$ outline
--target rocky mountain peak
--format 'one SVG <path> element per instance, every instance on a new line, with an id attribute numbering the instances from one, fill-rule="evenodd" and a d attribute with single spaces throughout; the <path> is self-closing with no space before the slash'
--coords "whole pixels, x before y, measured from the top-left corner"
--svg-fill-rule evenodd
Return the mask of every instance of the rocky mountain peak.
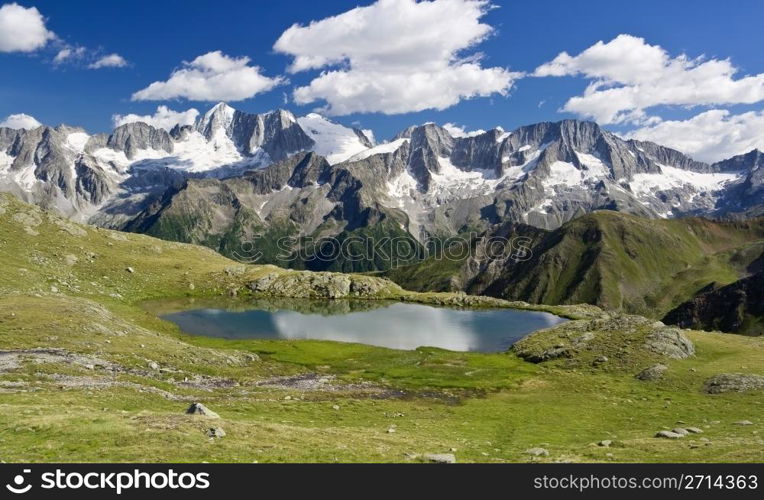
<path id="1" fill-rule="evenodd" d="M 208 140 L 212 139 L 219 130 L 224 133 L 229 130 L 237 110 L 236 110 L 222 101 L 214 106 L 198 119 L 195 125 L 195 129 L 201 133 Z"/>
<path id="2" fill-rule="evenodd" d="M 132 122 L 117 127 L 109 137 L 106 142 L 106 146 L 117 151 L 123 151 L 128 159 L 133 159 L 138 150 L 148 150 L 163 151 L 167 153 L 172 153 L 173 149 L 173 141 L 169 134 L 166 130 L 157 128 L 143 122 Z"/>

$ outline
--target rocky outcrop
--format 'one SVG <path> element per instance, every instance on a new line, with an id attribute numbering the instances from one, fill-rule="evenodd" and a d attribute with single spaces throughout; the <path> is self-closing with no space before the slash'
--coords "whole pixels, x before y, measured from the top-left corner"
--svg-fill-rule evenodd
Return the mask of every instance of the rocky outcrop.
<path id="1" fill-rule="evenodd" d="M 595 368 L 631 370 L 648 360 L 675 359 L 684 358 L 694 354 L 694 344 L 677 329 L 668 328 L 661 324 L 640 316 L 628 315 L 605 315 L 593 320 L 578 320 L 566 322 L 551 328 L 535 332 L 517 342 L 512 349 L 519 357 L 531 362 L 539 363 L 562 359 L 575 366 L 590 366 Z M 653 367 L 652 373 L 661 372 L 660 368 Z"/>
<path id="2" fill-rule="evenodd" d="M 712 377 L 707 380 L 704 385 L 704 392 L 711 394 L 719 394 L 729 392 L 744 392 L 760 390 L 764 389 L 764 376 L 751 374 L 732 373 L 720 374 Z"/>
<path id="3" fill-rule="evenodd" d="M 686 328 L 742 333 L 753 335 L 764 335 L 764 270 L 753 275 L 717 289 L 707 290 L 669 312 L 664 318 L 664 322 Z"/>
<path id="4" fill-rule="evenodd" d="M 336 299 L 349 298 L 384 298 L 394 293 L 401 293 L 402 291 L 398 286 L 387 280 L 362 276 L 333 273 L 316 273 L 315 272 L 277 272 L 269 273 L 250 282 L 247 286 L 253 293 L 279 297 Z"/>
<path id="5" fill-rule="evenodd" d="M 649 350 L 661 356 L 673 359 L 684 359 L 695 354 L 694 344 L 678 329 L 672 328 L 660 328 L 646 336 L 645 347 Z"/>

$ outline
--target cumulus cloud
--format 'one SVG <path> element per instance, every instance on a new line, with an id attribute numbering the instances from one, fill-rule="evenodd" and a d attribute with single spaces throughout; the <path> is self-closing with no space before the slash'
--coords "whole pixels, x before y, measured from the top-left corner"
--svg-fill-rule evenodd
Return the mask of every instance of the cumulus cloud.
<path id="1" fill-rule="evenodd" d="M 26 8 L 15 3 L 11 3 L 0 6 L 0 52 L 32 52 L 45 46 L 48 41 L 55 38 L 55 34 L 46 28 L 45 20 L 37 8 L 33 7 Z"/>
<path id="2" fill-rule="evenodd" d="M 119 54 L 114 53 L 112 54 L 106 55 L 99 58 L 92 63 L 87 66 L 91 69 L 112 68 L 118 68 L 127 66 L 127 61 Z"/>
<path id="3" fill-rule="evenodd" d="M 465 130 L 465 127 L 449 122 L 450 123 L 445 123 L 442 127 L 448 131 L 451 136 L 455 138 L 466 137 L 473 137 L 485 133 L 485 130 L 480 129 L 473 131 L 469 131 Z"/>
<path id="4" fill-rule="evenodd" d="M 53 60 L 53 63 L 57 65 L 81 59 L 85 57 L 87 53 L 87 49 L 83 47 L 67 46 L 59 50 Z"/>
<path id="5" fill-rule="evenodd" d="M 623 34 L 606 43 L 600 41 L 573 57 L 564 51 L 551 61 L 539 66 L 533 76 L 583 76 L 593 80 L 582 95 L 569 99 L 561 110 L 597 120 L 601 123 L 645 123 L 656 122 L 646 112 L 649 108 L 661 105 L 692 106 L 752 103 L 764 100 L 764 74 L 745 76 L 735 79 L 738 69 L 727 59 L 690 58 L 683 54 L 673 58 L 660 45 L 650 45 L 641 38 Z"/>
<path id="6" fill-rule="evenodd" d="M 464 51 L 475 47 L 492 33 L 492 27 L 479 21 L 492 6 L 485 0 L 439 0 L 418 2 L 414 0 L 379 0 L 370 6 L 355 8 L 336 16 L 313 22 L 306 26 L 294 25 L 285 31 L 273 46 L 276 51 L 293 56 L 289 71 L 296 72 L 320 69 L 325 70 L 307 85 L 296 88 L 292 97 L 299 104 L 326 101 L 325 112 L 336 116 L 357 112 L 378 112 L 393 114 L 432 109 L 442 110 L 469 98 L 494 94 L 507 95 L 517 74 L 500 67 L 482 68 L 480 54 L 465 55 Z"/>
<path id="7" fill-rule="evenodd" d="M 124 115 L 116 114 L 112 116 L 112 120 L 114 127 L 135 122 L 143 122 L 158 128 L 162 128 L 169 131 L 176 125 L 193 125 L 199 114 L 198 110 L 193 108 L 183 111 L 175 111 L 165 106 L 158 106 L 153 115 L 144 115 L 130 114 Z"/>
<path id="8" fill-rule="evenodd" d="M 237 101 L 250 98 L 259 93 L 265 92 L 285 82 L 282 77 L 270 78 L 261 74 L 261 68 L 257 66 L 250 66 L 250 57 L 229 57 L 218 50 L 200 56 L 190 62 L 183 62 L 183 66 L 173 72 L 167 81 L 157 81 L 132 95 L 132 100 L 161 100 L 183 98 L 199 101 Z"/>
<path id="9" fill-rule="evenodd" d="M 8 116 L 2 121 L 0 123 L 0 127 L 5 127 L 15 129 L 25 129 L 30 130 L 38 127 L 42 125 L 38 120 L 31 116 L 23 113 L 13 114 Z"/>
<path id="10" fill-rule="evenodd" d="M 665 121 L 651 126 L 643 127 L 626 134 L 628 138 L 651 141 L 674 148 L 702 161 L 712 162 L 724 159 L 756 149 L 764 150 L 764 111 L 755 111 L 732 115 L 728 110 L 714 109 L 699 114 L 687 120 Z"/>

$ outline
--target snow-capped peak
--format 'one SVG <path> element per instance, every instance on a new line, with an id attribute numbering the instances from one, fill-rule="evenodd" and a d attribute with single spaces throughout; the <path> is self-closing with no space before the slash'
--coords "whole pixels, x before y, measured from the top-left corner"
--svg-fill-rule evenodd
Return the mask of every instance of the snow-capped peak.
<path id="1" fill-rule="evenodd" d="M 214 135 L 215 130 L 221 129 L 226 130 L 229 128 L 236 110 L 224 102 L 220 102 L 204 114 L 197 123 L 195 128 L 209 139 Z"/>
<path id="2" fill-rule="evenodd" d="M 310 138 L 315 142 L 314 151 L 318 154 L 326 157 L 327 161 L 332 164 L 341 162 L 363 151 L 367 150 L 370 143 L 368 139 L 364 141 L 357 131 L 332 121 L 316 113 L 311 113 L 297 119 L 297 123 Z"/>

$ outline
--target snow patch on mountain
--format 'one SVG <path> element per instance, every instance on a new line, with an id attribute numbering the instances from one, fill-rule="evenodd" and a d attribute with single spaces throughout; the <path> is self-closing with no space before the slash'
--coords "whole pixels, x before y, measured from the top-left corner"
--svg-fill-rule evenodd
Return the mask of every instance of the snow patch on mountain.
<path id="1" fill-rule="evenodd" d="M 413 199 L 417 192 L 418 184 L 416 180 L 408 170 L 405 171 L 388 183 L 388 196 L 394 200 L 398 208 L 404 208 L 406 204 L 405 202 Z"/>
<path id="2" fill-rule="evenodd" d="M 76 132 L 66 135 L 66 143 L 67 147 L 73 151 L 74 153 L 79 154 L 83 152 L 86 144 L 90 137 L 87 133 L 83 132 Z"/>
<path id="3" fill-rule="evenodd" d="M 699 192 L 714 192 L 722 190 L 726 184 L 741 179 L 742 172 L 708 173 L 695 172 L 660 164 L 661 173 L 643 173 L 635 174 L 629 184 L 633 192 L 638 195 L 651 195 L 656 191 L 668 190 L 678 188 L 690 188 Z"/>
<path id="4" fill-rule="evenodd" d="M 10 167 L 14 161 L 14 157 L 10 156 L 4 151 L 0 151 L 0 173 L 5 173 Z"/>
<path id="5" fill-rule="evenodd" d="M 575 153 L 580 163 L 587 168 L 587 176 L 591 178 L 603 179 L 610 176 L 610 168 L 599 158 L 593 155 L 575 151 Z"/>
<path id="6" fill-rule="evenodd" d="M 368 149 L 368 146 L 364 144 L 354 130 L 327 119 L 316 113 L 311 113 L 305 116 L 297 118 L 297 122 L 309 137 L 315 141 L 314 152 L 325 157 L 330 164 L 338 163 L 346 160 L 356 154 Z"/>
<path id="7" fill-rule="evenodd" d="M 360 161 L 378 154 L 386 154 L 393 153 L 402 147 L 404 143 L 410 142 L 408 138 L 402 138 L 389 142 L 383 143 L 371 148 L 365 150 L 350 157 L 347 161 Z"/>

